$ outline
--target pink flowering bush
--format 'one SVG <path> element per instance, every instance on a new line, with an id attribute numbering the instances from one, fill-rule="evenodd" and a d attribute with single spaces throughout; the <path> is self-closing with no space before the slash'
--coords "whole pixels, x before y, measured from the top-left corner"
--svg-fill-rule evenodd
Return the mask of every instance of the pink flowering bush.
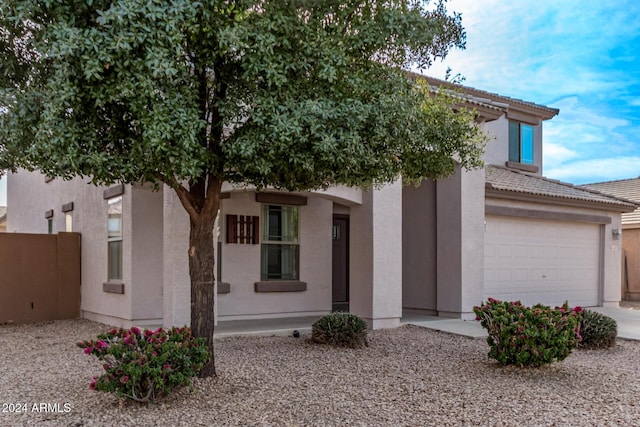
<path id="1" fill-rule="evenodd" d="M 486 304 L 474 307 L 476 318 L 488 332 L 487 342 L 490 347 L 489 356 L 504 365 L 513 364 L 520 366 L 528 366 L 537 367 L 557 361 L 562 361 L 576 348 L 581 340 L 580 331 L 580 323 L 582 319 L 582 307 L 570 308 L 566 302 L 562 307 L 551 308 L 540 304 L 529 307 L 525 306 L 519 301 L 513 302 L 501 301 L 489 298 Z"/>
<path id="2" fill-rule="evenodd" d="M 90 382 L 90 389 L 117 394 L 118 396 L 141 402 L 152 402 L 159 398 L 167 395 L 177 387 L 191 385 L 191 378 L 195 377 L 209 359 L 209 355 L 204 338 L 194 338 L 189 327 L 175 328 L 166 331 L 161 328 L 154 331 L 133 327 L 129 329 L 115 328 L 98 336 L 96 340 L 78 342 L 77 346 L 84 349 L 84 353 L 93 355 L 103 362 L 104 373 Z"/>

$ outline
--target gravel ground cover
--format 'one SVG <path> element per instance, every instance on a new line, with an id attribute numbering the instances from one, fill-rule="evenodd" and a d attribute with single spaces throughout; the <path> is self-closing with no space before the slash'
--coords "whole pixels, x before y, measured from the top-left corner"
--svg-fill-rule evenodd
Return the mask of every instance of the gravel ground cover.
<path id="1" fill-rule="evenodd" d="M 91 339 L 109 327 L 83 319 L 28 325 L 0 325 L 0 425 L 9 426 L 406 426 L 628 426 L 640 424 L 640 342 L 619 340 L 616 348 L 608 350 L 575 351 L 567 360 L 538 369 L 506 368 L 487 358 L 488 347 L 484 340 L 460 337 L 412 326 L 370 333 L 369 348 L 344 350 L 309 344 L 304 337 L 249 337 L 216 339 L 218 378 L 196 380 L 192 393 L 185 388 L 155 405 L 127 404 L 110 395 L 89 390 L 88 384 L 92 377 L 101 373 L 101 366 L 95 357 L 85 355 L 75 344 L 78 340 Z"/>

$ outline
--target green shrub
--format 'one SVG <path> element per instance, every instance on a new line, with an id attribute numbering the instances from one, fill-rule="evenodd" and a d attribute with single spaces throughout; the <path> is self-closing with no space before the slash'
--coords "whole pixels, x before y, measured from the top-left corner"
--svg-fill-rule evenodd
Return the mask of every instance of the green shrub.
<path id="1" fill-rule="evenodd" d="M 581 348 L 590 349 L 598 349 L 614 347 L 617 335 L 617 324 L 615 320 L 605 315 L 589 310 L 584 310 L 583 319 L 580 325 L 580 331 L 582 338 L 580 345 Z"/>
<path id="2" fill-rule="evenodd" d="M 489 357 L 505 365 L 514 364 L 520 366 L 526 366 L 537 367 L 551 363 L 555 360 L 560 361 L 564 360 L 578 344 L 580 339 L 579 327 L 582 316 L 582 308 L 578 307 L 571 309 L 566 302 L 562 307 L 551 308 L 540 304 L 529 307 L 522 305 L 520 301 L 512 302 L 504 302 L 489 298 L 486 304 L 474 307 L 477 318 L 488 333 L 487 342 L 490 346 Z"/>
<path id="3" fill-rule="evenodd" d="M 312 334 L 311 338 L 312 342 L 324 344 L 329 344 L 335 346 L 356 348 L 367 344 L 367 323 L 360 317 L 351 313 L 335 312 L 321 318 L 312 325 Z"/>
<path id="4" fill-rule="evenodd" d="M 94 378 L 90 385 L 90 389 L 117 394 L 120 397 L 141 402 L 148 402 L 167 395 L 179 386 L 191 385 L 191 378 L 195 377 L 209 359 L 209 355 L 204 338 L 194 338 L 189 327 L 175 328 L 166 331 L 161 328 L 154 331 L 133 327 L 129 329 L 115 328 L 98 336 L 96 340 L 77 342 L 78 346 L 84 349 L 85 354 L 92 354 L 105 363 L 103 364 L 104 374 Z"/>

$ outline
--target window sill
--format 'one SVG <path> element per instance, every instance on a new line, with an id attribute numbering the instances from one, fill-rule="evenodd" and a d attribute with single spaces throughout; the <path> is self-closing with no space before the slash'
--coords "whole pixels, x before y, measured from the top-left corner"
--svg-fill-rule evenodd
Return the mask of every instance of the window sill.
<path id="1" fill-rule="evenodd" d="M 124 283 L 120 282 L 107 282 L 103 283 L 103 292 L 110 293 L 120 294 L 124 294 Z"/>
<path id="2" fill-rule="evenodd" d="M 226 294 L 230 293 L 230 284 L 225 282 L 218 282 L 217 285 L 217 294 Z"/>
<path id="3" fill-rule="evenodd" d="M 516 162 L 507 162 L 506 161 L 505 166 L 509 168 L 534 173 L 538 173 L 539 171 L 539 167 L 535 165 Z"/>
<path id="4" fill-rule="evenodd" d="M 255 282 L 254 285 L 255 292 L 299 292 L 306 291 L 307 287 L 306 282 L 297 281 L 293 280 L 273 280 L 271 281 L 265 281 Z"/>

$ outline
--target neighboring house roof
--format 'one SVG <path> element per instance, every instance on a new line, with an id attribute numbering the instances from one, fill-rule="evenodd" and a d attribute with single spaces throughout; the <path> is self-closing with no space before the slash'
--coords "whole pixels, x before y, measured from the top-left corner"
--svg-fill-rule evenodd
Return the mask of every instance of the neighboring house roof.
<path id="1" fill-rule="evenodd" d="M 6 223 L 6 215 L 7 207 L 1 206 L 0 207 L 0 225 Z"/>
<path id="2" fill-rule="evenodd" d="M 583 185 L 582 187 L 600 191 L 617 197 L 621 197 L 635 202 L 640 204 L 640 177 L 636 178 L 588 184 Z M 640 224 L 640 207 L 632 212 L 624 213 L 622 215 L 622 225 Z"/>
<path id="3" fill-rule="evenodd" d="M 596 190 L 580 187 L 567 183 L 495 165 L 488 165 L 485 170 L 486 181 L 485 185 L 487 194 L 497 196 L 507 196 L 511 198 L 518 198 L 523 195 L 528 199 L 534 196 L 551 201 L 561 201 L 582 204 L 598 205 L 623 212 L 629 212 L 638 208 L 639 204 L 627 199 L 606 194 Z"/>

